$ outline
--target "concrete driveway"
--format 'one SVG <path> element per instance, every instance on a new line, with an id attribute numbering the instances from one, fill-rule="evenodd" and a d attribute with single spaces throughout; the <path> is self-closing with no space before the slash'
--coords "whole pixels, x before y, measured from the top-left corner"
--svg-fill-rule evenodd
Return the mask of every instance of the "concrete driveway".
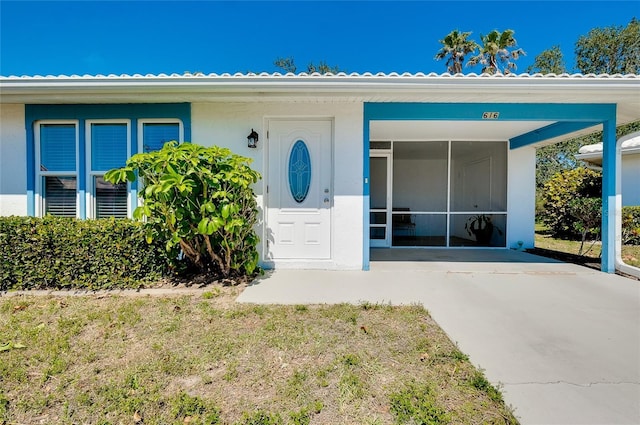
<path id="1" fill-rule="evenodd" d="M 490 381 L 502 387 L 505 401 L 515 409 L 515 414 L 523 424 L 640 424 L 640 281 L 625 278 L 520 252 L 501 250 L 398 250 L 372 250 L 371 272 L 359 272 L 279 270 L 271 272 L 247 288 L 238 298 L 238 302 L 296 304 L 309 303 L 369 302 L 398 304 L 421 303 L 475 365 L 481 367 Z"/>

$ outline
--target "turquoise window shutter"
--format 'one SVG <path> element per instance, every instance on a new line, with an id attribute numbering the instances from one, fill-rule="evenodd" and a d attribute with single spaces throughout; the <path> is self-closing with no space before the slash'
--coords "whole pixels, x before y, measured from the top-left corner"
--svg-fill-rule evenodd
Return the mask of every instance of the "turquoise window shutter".
<path id="1" fill-rule="evenodd" d="M 76 171 L 76 128 L 74 124 L 44 124 L 40 126 L 40 165 L 41 171 Z"/>

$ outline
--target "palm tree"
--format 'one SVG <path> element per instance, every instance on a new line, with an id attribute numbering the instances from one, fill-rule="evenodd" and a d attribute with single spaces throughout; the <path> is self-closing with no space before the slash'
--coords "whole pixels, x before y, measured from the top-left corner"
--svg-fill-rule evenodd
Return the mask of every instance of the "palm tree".
<path id="1" fill-rule="evenodd" d="M 470 54 L 477 50 L 479 46 L 475 41 L 467 39 L 472 32 L 459 32 L 458 30 L 454 30 L 445 36 L 444 39 L 439 41 L 443 46 L 440 51 L 436 54 L 435 59 L 440 60 L 447 58 L 446 64 L 448 72 L 454 74 L 462 72 L 462 66 L 466 55 Z"/>
<path id="2" fill-rule="evenodd" d="M 517 46 L 517 42 L 513 36 L 514 31 L 509 29 L 501 33 L 495 29 L 485 36 L 481 36 L 482 45 L 479 54 L 471 58 L 468 62 L 467 66 L 473 66 L 479 64 L 483 65 L 482 72 L 492 74 L 499 72 L 509 73 L 513 69 L 517 69 L 514 61 L 518 59 L 520 55 L 525 55 L 525 51 L 520 48 L 509 50 L 509 48 Z M 501 63 L 503 71 L 499 68 Z"/>

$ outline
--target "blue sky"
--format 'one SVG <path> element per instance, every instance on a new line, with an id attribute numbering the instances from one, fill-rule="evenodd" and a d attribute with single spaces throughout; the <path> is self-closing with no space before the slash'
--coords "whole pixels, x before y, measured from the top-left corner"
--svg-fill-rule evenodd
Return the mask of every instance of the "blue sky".
<path id="1" fill-rule="evenodd" d="M 438 41 L 453 29 L 473 32 L 471 38 L 479 41 L 481 35 L 493 30 L 513 29 L 519 45 L 528 55 L 517 61 L 518 72 L 523 72 L 540 52 L 555 45 L 561 45 L 569 71 L 574 71 L 575 62 L 573 53 L 575 41 L 594 27 L 626 26 L 633 16 L 640 18 L 640 1 L 415 1 L 257 1 L 191 1 L 136 1 L 132 2 L 110 1 L 0 1 L 0 75 L 177 73 L 201 71 L 206 73 L 279 71 L 272 63 L 278 57 L 293 57 L 301 72 L 309 62 L 323 61 L 349 72 L 446 72 L 445 62 L 432 59 L 441 46 Z"/>

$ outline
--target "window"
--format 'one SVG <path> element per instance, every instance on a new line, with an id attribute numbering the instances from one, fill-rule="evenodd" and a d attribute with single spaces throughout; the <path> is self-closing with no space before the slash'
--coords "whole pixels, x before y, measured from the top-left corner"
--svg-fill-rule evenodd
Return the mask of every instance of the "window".
<path id="1" fill-rule="evenodd" d="M 131 216 L 138 203 L 139 181 L 115 185 L 105 182 L 104 175 L 107 171 L 124 166 L 128 158 L 137 153 L 153 151 L 161 148 L 165 142 L 172 140 L 180 142 L 191 139 L 191 105 L 187 103 L 146 104 L 67 104 L 55 105 L 25 104 L 25 125 L 27 136 L 27 213 L 32 216 L 51 215 L 82 218 L 121 217 Z"/>
<path id="2" fill-rule="evenodd" d="M 302 140 L 298 140 L 294 144 L 289 157 L 288 172 L 289 189 L 294 200 L 299 204 L 304 202 L 308 194 L 311 182 L 311 161 L 309 151 L 306 145 Z"/>
<path id="3" fill-rule="evenodd" d="M 104 181 L 103 176 L 106 171 L 124 166 L 129 155 L 130 137 L 130 125 L 128 120 L 97 120 L 87 122 L 87 137 L 90 147 L 88 154 L 89 169 L 88 176 L 88 194 L 89 216 L 95 218 L 113 217 L 118 218 L 126 218 L 128 214 L 128 196 L 127 183 L 115 184 Z"/>
<path id="4" fill-rule="evenodd" d="M 77 217 L 78 213 L 77 207 L 78 203 L 77 194 L 77 167 L 78 125 L 76 121 L 70 122 L 43 122 L 37 123 L 35 131 L 37 174 L 36 185 L 41 201 L 39 203 L 40 215 L 51 215 L 65 217 Z"/>
<path id="5" fill-rule="evenodd" d="M 139 152 L 149 152 L 161 149 L 165 143 L 174 140 L 180 142 L 183 140 L 183 130 L 181 122 L 177 120 L 141 120 L 139 131 Z"/>

